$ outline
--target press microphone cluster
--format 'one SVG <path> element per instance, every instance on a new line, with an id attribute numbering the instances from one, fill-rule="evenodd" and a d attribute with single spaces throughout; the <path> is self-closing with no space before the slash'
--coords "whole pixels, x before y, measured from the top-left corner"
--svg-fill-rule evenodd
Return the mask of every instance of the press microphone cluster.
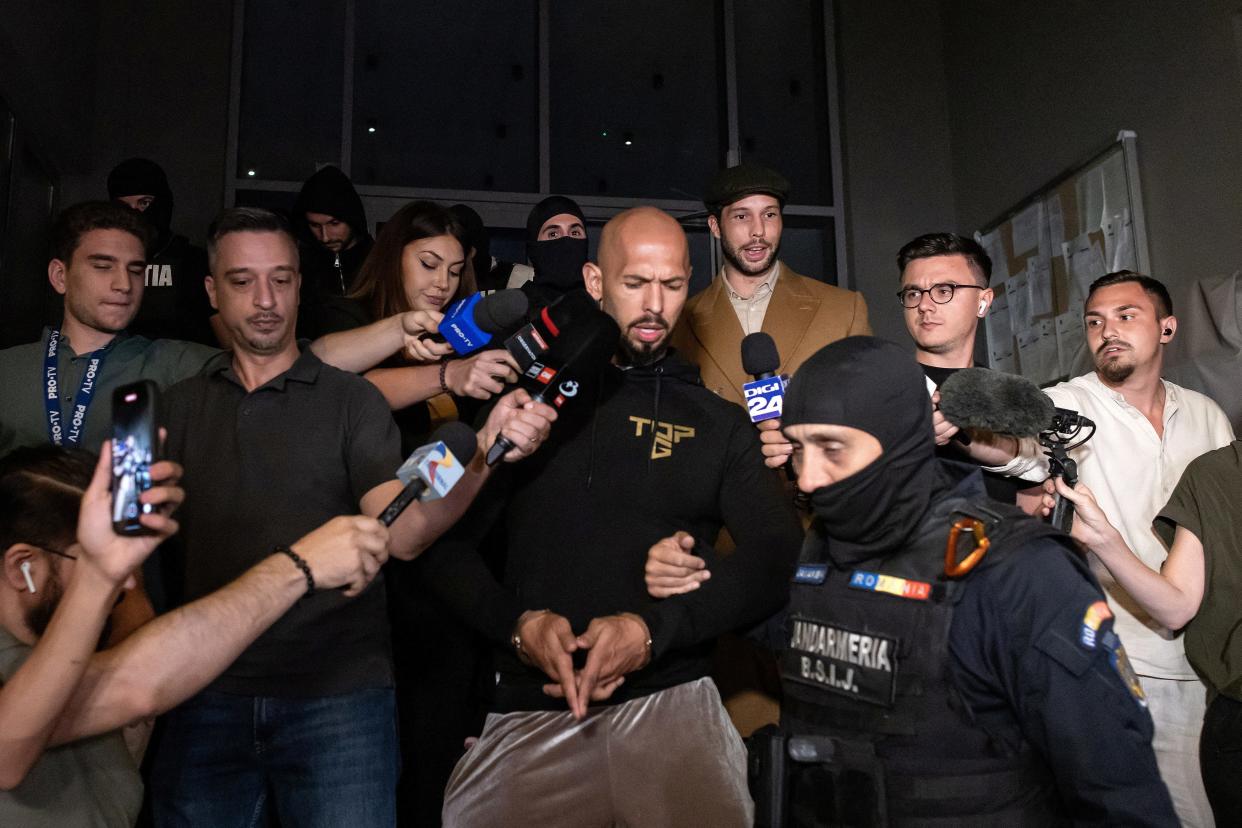
<path id="1" fill-rule="evenodd" d="M 478 448 L 476 432 L 460 422 L 449 422 L 437 429 L 431 442 L 414 450 L 397 471 L 397 476 L 405 485 L 400 494 L 383 510 L 378 519 L 386 526 L 391 526 L 402 512 L 416 499 L 427 501 L 446 496 L 463 477 L 466 467 L 472 460 Z"/>
<path id="2" fill-rule="evenodd" d="M 785 379 L 777 375 L 780 363 L 778 350 L 771 336 L 763 331 L 747 335 L 742 341 L 741 354 L 744 371 L 755 379 L 743 385 L 743 394 L 750 418 L 753 423 L 782 417 Z"/>
<path id="3" fill-rule="evenodd" d="M 504 347 L 518 364 L 519 371 L 524 373 L 550 349 L 562 332 L 572 327 L 576 319 L 584 318 L 599 312 L 595 302 L 584 290 L 573 290 L 541 309 L 533 320 L 519 329 L 505 340 Z"/>
<path id="4" fill-rule="evenodd" d="M 529 312 L 529 301 L 525 293 L 516 289 L 505 289 L 484 296 L 478 293 L 454 303 L 446 309 L 443 320 L 439 323 L 439 334 L 428 334 L 427 338 L 448 343 L 458 355 L 467 355 L 481 349 L 489 344 L 495 336 L 512 330 L 519 325 Z"/>
<path id="5" fill-rule="evenodd" d="M 582 382 L 598 374 L 616 352 L 621 335 L 618 325 L 610 316 L 592 307 L 589 314 L 584 314 L 575 320 L 572 326 L 562 330 L 544 356 L 532 362 L 523 374 L 535 402 L 545 403 L 559 409 L 569 400 L 579 395 Z M 487 452 L 486 461 L 489 466 L 495 466 L 516 445 L 502 434 Z"/>

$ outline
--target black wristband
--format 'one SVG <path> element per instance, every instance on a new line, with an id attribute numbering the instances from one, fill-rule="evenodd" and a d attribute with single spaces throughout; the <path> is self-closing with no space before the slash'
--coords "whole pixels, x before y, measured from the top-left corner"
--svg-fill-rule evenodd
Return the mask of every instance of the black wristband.
<path id="1" fill-rule="evenodd" d="M 439 368 L 439 382 L 442 393 L 450 393 L 450 390 L 447 385 L 446 382 L 447 359 L 442 359 Z"/>
<path id="2" fill-rule="evenodd" d="M 309 595 L 315 591 L 315 583 L 313 575 L 307 562 L 290 548 L 285 546 L 278 546 L 274 549 L 274 553 L 281 553 L 287 555 L 304 575 L 306 580 L 307 585 L 306 594 Z"/>

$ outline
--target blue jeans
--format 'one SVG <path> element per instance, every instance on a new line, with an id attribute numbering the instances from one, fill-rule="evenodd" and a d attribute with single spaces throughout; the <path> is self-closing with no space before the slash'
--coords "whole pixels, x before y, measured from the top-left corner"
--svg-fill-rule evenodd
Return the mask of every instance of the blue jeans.
<path id="1" fill-rule="evenodd" d="M 168 714 L 151 779 L 154 817 L 156 826 L 210 826 L 216 828 L 265 826 L 269 799 L 282 828 L 365 828 L 395 826 L 395 791 L 399 770 L 394 694 L 392 689 L 371 689 L 335 696 L 308 699 L 253 697 L 205 691 Z"/>

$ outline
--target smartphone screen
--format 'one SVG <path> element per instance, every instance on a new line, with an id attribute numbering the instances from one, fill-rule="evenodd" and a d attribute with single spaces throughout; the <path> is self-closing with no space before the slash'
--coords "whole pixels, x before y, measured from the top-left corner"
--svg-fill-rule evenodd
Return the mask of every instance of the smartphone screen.
<path id="1" fill-rule="evenodd" d="M 146 380 L 116 388 L 113 397 L 112 475 L 112 519 L 115 531 L 122 534 L 140 534 L 147 531 L 139 521 L 141 515 L 151 513 L 152 507 L 139 501 L 140 494 L 151 487 L 150 467 L 155 458 L 157 439 L 156 411 L 158 390 L 154 383 Z"/>

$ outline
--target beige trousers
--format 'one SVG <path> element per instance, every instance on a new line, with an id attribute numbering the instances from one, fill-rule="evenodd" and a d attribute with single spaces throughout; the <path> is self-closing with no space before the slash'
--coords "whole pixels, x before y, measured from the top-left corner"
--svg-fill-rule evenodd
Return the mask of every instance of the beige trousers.
<path id="1" fill-rule="evenodd" d="M 1185 828 L 1212 828 L 1214 820 L 1202 780 L 1199 759 L 1199 739 L 1206 708 L 1206 688 L 1200 681 L 1167 679 L 1140 676 L 1154 724 L 1153 748 L 1161 776 L 1169 791 L 1178 817 Z"/>
<path id="2" fill-rule="evenodd" d="M 660 828 L 664 826 L 749 827 L 753 822 L 753 805 L 747 789 L 745 749 L 710 679 L 704 678 L 615 706 L 592 707 L 584 721 L 576 722 L 568 712 L 536 711 L 489 715 L 479 741 L 457 765 L 446 789 L 442 823 L 448 828 L 546 826 Z"/>

